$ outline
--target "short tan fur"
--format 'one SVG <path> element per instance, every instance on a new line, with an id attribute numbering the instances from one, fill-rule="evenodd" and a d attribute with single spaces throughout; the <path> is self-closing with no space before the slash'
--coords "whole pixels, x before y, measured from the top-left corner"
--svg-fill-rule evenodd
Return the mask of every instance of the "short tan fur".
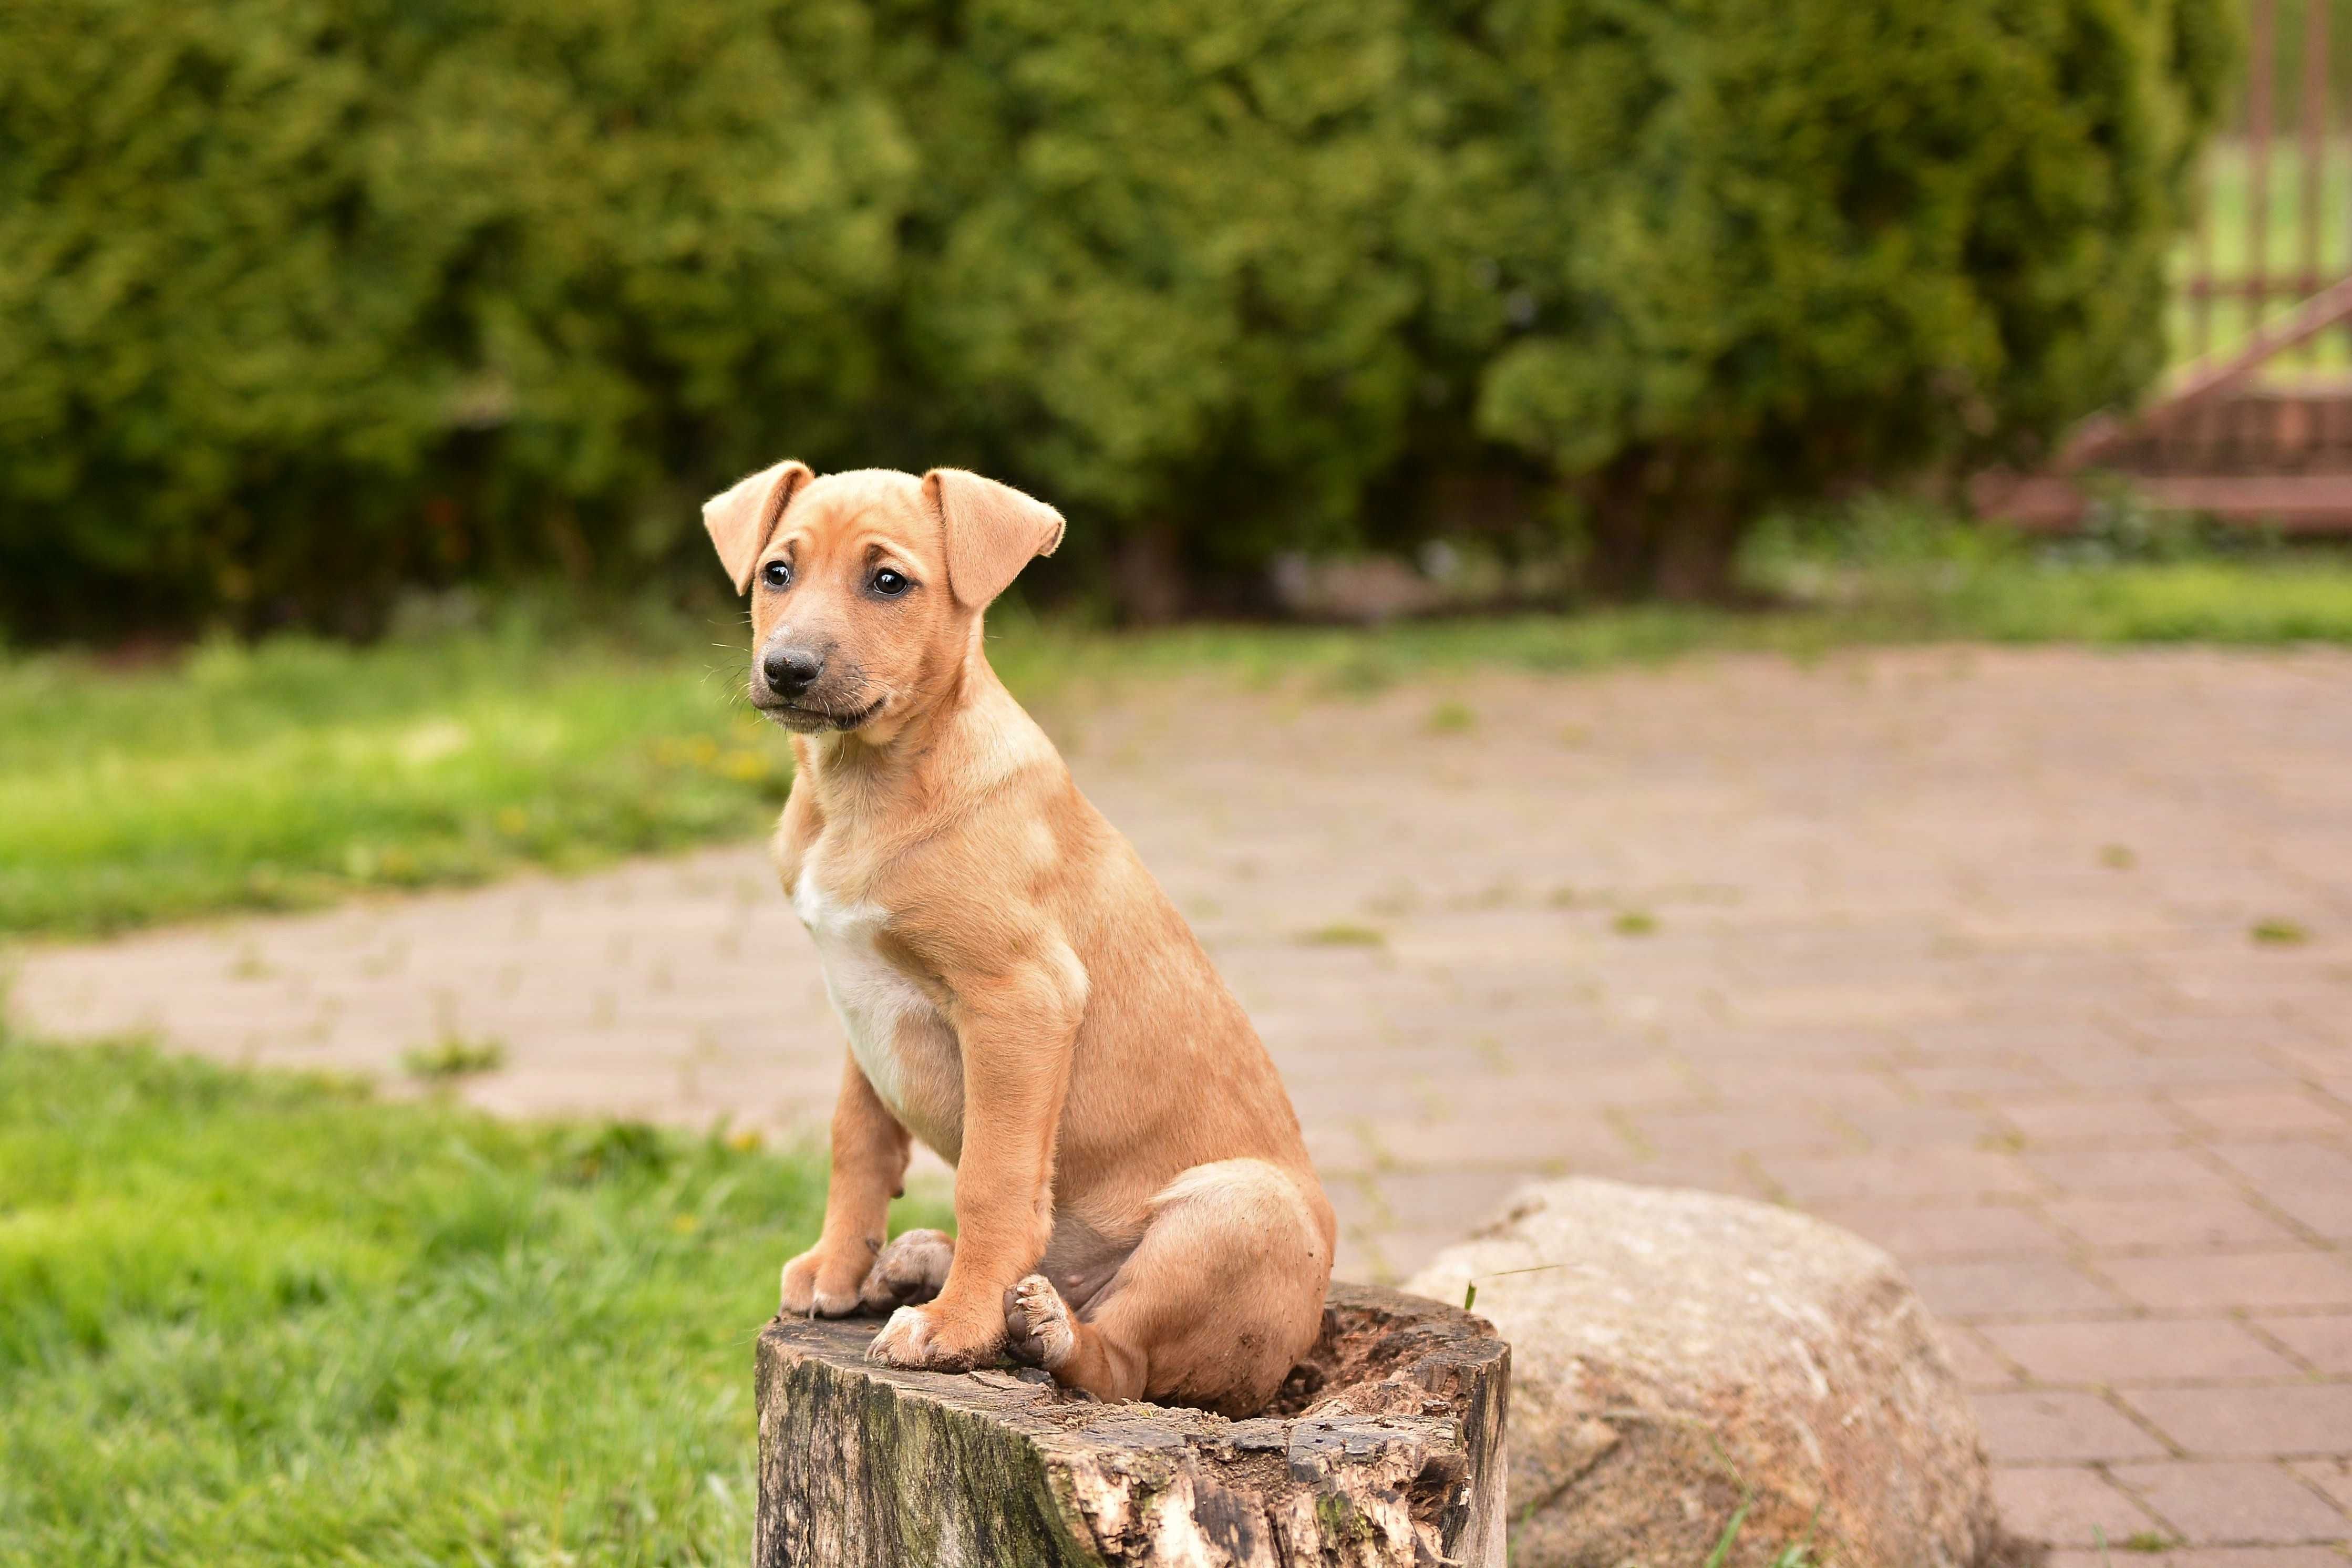
<path id="1" fill-rule="evenodd" d="M 1061 515 L 1009 487 L 964 471 L 813 473 L 791 461 L 752 476 L 707 504 L 704 518 L 723 565 L 752 603 L 751 701 L 793 732 L 798 773 L 772 846 L 785 891 L 812 933 L 851 1044 L 832 1124 L 831 1183 L 821 1238 L 782 1268 L 782 1310 L 825 1316 L 895 1308 L 868 1353 L 890 1364 L 963 1370 L 1009 1352 L 1103 1399 L 1150 1398 L 1247 1415 L 1262 1407 L 1316 1338 L 1333 1258 L 1336 1226 L 1271 1058 L 1188 927 L 1122 836 L 1082 795 L 1052 742 L 999 682 L 982 650 L 984 610 L 1030 560 L 1059 544 Z M 956 1238 L 920 1230 L 885 1243 L 887 1205 L 900 1189 L 915 1137 L 955 1164 Z"/>

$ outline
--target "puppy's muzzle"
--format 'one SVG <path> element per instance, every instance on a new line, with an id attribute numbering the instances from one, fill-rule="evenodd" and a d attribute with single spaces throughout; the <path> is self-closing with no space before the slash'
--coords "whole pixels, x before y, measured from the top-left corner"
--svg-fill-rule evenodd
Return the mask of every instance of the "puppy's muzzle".
<path id="1" fill-rule="evenodd" d="M 751 695 L 753 705 L 787 728 L 800 731 L 854 730 L 876 717 L 885 705 L 887 694 L 872 696 L 856 663 L 836 658 L 833 648 L 787 642 L 770 647 L 755 662 Z"/>

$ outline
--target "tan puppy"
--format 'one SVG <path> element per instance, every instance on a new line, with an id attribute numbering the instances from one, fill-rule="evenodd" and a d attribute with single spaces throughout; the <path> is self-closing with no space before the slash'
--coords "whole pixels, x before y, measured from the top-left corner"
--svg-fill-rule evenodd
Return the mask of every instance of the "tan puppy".
<path id="1" fill-rule="evenodd" d="M 813 473 L 788 461 L 747 479 L 704 507 L 709 535 L 739 590 L 752 593 L 751 702 L 794 732 L 798 773 L 772 845 L 784 889 L 814 940 L 851 1047 L 832 1125 L 831 1186 L 820 1240 L 782 1269 L 782 1310 L 833 1316 L 897 1307 L 868 1354 L 897 1366 L 966 1369 L 1007 1351 L 1103 1399 L 1149 1398 L 1246 1415 L 1261 1408 L 1318 1335 L 1336 1226 L 1273 1062 L 1185 923 L 1126 841 L 1081 795 L 1055 749 L 995 677 L 982 651 L 982 612 L 1029 561 L 1058 545 L 1064 520 L 1045 504 L 967 471 Z M 887 1213 L 908 1163 L 911 1134 L 956 1165 L 956 1240 L 925 1230 L 884 1245 Z"/>

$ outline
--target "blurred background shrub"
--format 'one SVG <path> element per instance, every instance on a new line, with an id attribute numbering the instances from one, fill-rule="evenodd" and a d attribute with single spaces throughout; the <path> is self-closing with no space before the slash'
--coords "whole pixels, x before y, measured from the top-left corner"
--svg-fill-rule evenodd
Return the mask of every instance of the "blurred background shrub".
<path id="1" fill-rule="evenodd" d="M 1470 251 L 1498 258 L 1513 328 L 1468 340 L 1477 429 L 1571 479 L 1591 526 L 1588 578 L 1601 591 L 1709 598 L 1726 591 L 1738 533 L 1769 509 L 1959 457 L 2023 456 L 2068 420 L 2135 394 L 2163 367 L 2164 268 L 2191 163 L 2232 64 L 2227 11 L 2210 0 L 2123 5 L 2098 0 L 1710 0 L 1698 5 L 1513 4 L 1485 5 L 1445 74 L 1492 103 L 1475 171 L 1453 184 Z"/>
<path id="2" fill-rule="evenodd" d="M 1148 617 L 1255 603 L 1277 553 L 1472 536 L 1507 554 L 1580 552 L 1587 586 L 1615 595 L 1719 595 L 1742 529 L 1770 507 L 2042 442 L 2070 419 L 2142 387 L 2160 365 L 2161 261 L 2234 47 L 2227 0 L 1157 0 L 1076 9 L 1030 0 L 18 0 L 0 21 L 0 626 L 22 639 L 215 625 L 377 633 L 404 589 L 547 576 L 712 595 L 694 503 L 742 471 L 789 452 L 820 466 L 973 464 L 1052 497 L 1081 524 L 1043 584 Z"/>
<path id="3" fill-rule="evenodd" d="M 794 442 L 828 457 L 859 449 L 875 432 L 916 156 L 876 61 L 872 11 L 848 0 L 677 5 L 648 0 L 233 0 L 194 7 L 143 0 L 32 0 L 9 8 L 0 58 L 0 528 L 9 619 L 30 629 L 205 614 L 373 631 L 401 584 L 524 573 L 637 575 L 678 549 L 709 483 Z"/>

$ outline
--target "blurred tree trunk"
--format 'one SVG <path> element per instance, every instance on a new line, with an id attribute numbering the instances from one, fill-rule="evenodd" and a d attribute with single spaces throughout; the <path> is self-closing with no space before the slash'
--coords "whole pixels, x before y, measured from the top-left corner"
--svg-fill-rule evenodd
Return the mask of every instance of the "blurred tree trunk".
<path id="1" fill-rule="evenodd" d="M 1166 523 L 1139 525 L 1118 540 L 1112 560 L 1112 587 L 1121 620 L 1132 625 L 1164 625 L 1179 619 L 1192 606 L 1193 593 L 1175 530 Z"/>
<path id="2" fill-rule="evenodd" d="M 1591 597 L 1609 602 L 1662 600 L 1677 603 L 1726 603 L 1737 597 L 1736 561 L 1749 513 L 1692 462 L 1642 449 L 1623 455 L 1605 468 L 1581 489 L 1588 518 L 1587 552 L 1581 567 L 1582 586 Z"/>

